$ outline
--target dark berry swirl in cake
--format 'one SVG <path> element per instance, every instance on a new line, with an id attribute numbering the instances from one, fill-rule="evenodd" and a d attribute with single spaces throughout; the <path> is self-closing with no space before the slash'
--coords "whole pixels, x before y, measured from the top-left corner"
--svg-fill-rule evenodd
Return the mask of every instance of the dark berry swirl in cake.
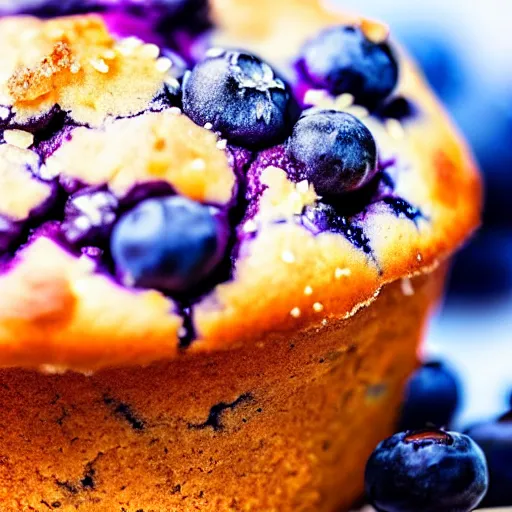
<path id="1" fill-rule="evenodd" d="M 89 370 L 116 365 L 143 364 L 181 354 L 248 343 L 277 330 L 322 328 L 332 319 L 349 316 L 373 300 L 385 283 L 429 271 L 451 254 L 479 223 L 480 186 L 473 162 L 445 116 L 408 62 L 390 40 L 387 27 L 372 21 L 332 15 L 313 2 L 278 1 L 270 18 L 267 7 L 248 0 L 176 1 L 142 1 L 42 2 L 20 2 L 6 14 L 30 14 L 0 19 L 0 129 L 0 287 L 0 365 Z"/>

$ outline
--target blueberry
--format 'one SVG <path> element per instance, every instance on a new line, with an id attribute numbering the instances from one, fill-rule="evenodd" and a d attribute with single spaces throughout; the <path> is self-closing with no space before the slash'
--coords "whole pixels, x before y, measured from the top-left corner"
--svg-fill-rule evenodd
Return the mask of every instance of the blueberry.
<path id="1" fill-rule="evenodd" d="M 469 512 L 478 506 L 488 488 L 488 472 L 484 455 L 479 447 L 468 437 L 458 433 L 439 430 L 424 430 L 398 433 L 380 443 L 367 462 L 365 473 L 365 485 L 367 496 L 373 506 L 380 512 Z"/>
<path id="2" fill-rule="evenodd" d="M 111 250 L 118 271 L 126 283 L 142 287 L 159 289 L 169 292 L 184 292 L 193 288 L 210 273 L 221 261 L 225 252 L 228 238 L 225 221 L 217 209 L 199 204 L 188 199 L 176 196 L 171 197 L 146 200 L 123 216 L 115 226 L 111 241 Z"/>
<path id="3" fill-rule="evenodd" d="M 489 490 L 484 499 L 483 506 L 490 507 L 505 507 L 512 506 L 512 411 L 495 422 L 482 423 L 471 428 L 466 432 L 481 448 L 485 454 L 489 468 L 490 480 Z"/>
<path id="4" fill-rule="evenodd" d="M 390 47 L 387 43 L 377 44 L 368 40 L 360 29 L 354 26 L 336 26 L 322 32 L 304 46 L 298 65 L 299 70 L 306 80 L 314 87 L 325 89 L 335 95 L 349 93 L 353 95 L 356 102 L 370 107 L 374 106 L 391 94 L 397 84 L 399 72 L 397 62 Z"/>
<path id="5" fill-rule="evenodd" d="M 418 429 L 428 426 L 445 427 L 451 424 L 460 399 L 459 381 L 451 369 L 441 362 L 429 362 L 416 371 L 410 379 L 405 389 L 400 426 L 401 430 Z"/>
<path id="6" fill-rule="evenodd" d="M 82 244 L 85 242 L 92 242 L 106 238 L 109 234 L 117 216 L 118 201 L 116 197 L 106 190 L 98 189 L 85 189 L 70 197 L 66 204 L 64 221 L 62 225 L 62 231 L 67 241 L 73 244 Z"/>
<path id="7" fill-rule="evenodd" d="M 306 179 L 314 185 L 317 193 L 322 196 L 335 196 L 360 189 L 371 181 L 378 171 L 378 163 L 376 142 L 368 128 L 360 121 L 352 115 L 338 111 L 322 110 L 305 114 L 299 119 L 287 144 L 288 151 L 293 160 L 300 164 L 302 168 L 302 178 Z"/>
<path id="8" fill-rule="evenodd" d="M 288 85 L 280 78 L 268 64 L 257 57 L 245 52 L 217 50 L 210 50 L 204 60 L 200 62 L 185 77 L 183 88 L 183 110 L 195 123 L 202 126 L 209 123 L 229 141 L 244 147 L 260 147 L 274 145 L 284 140 L 289 134 L 298 116 L 297 104 L 293 98 Z"/>

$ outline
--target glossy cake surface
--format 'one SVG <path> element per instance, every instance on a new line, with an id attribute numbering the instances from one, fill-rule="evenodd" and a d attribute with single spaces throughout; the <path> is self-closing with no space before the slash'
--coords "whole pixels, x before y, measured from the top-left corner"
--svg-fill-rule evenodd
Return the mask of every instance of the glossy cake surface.
<path id="1" fill-rule="evenodd" d="M 21 2 L 13 11 L 40 16 L 8 16 L 0 19 L 0 127 L 0 243 L 2 271 L 0 277 L 0 365 L 88 371 L 106 367 L 143 364 L 177 357 L 185 351 L 202 352 L 242 345 L 272 333 L 324 327 L 372 303 L 386 283 L 431 271 L 461 244 L 479 223 L 481 185 L 472 160 L 451 124 L 407 58 L 394 45 L 385 26 L 356 17 L 343 16 L 313 2 L 281 1 L 217 0 L 207 5 L 191 2 L 129 2 L 53 3 Z"/>

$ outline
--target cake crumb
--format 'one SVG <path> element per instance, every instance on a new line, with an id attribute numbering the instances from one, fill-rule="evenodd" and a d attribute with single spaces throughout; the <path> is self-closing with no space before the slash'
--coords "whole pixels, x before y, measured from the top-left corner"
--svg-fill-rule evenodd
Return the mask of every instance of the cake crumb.
<path id="1" fill-rule="evenodd" d="M 310 186 L 309 182 L 306 180 L 304 180 L 296 184 L 296 186 L 297 192 L 300 194 L 306 194 L 309 192 Z"/>
<path id="2" fill-rule="evenodd" d="M 310 286 L 306 286 L 304 290 L 304 294 L 307 296 L 311 296 L 313 293 L 313 288 Z"/>
<path id="3" fill-rule="evenodd" d="M 401 123 L 396 119 L 388 119 L 386 122 L 386 129 L 388 133 L 392 138 L 396 140 L 400 140 L 404 139 L 405 135 L 405 131 Z"/>
<path id="4" fill-rule="evenodd" d="M 328 99 L 328 95 L 325 90 L 309 89 L 304 96 L 304 103 L 307 105 L 317 106 L 320 105 Z"/>
<path id="5" fill-rule="evenodd" d="M 227 141 L 226 139 L 222 139 L 217 142 L 217 145 L 216 145 L 219 150 L 225 150 L 227 147 Z"/>
<path id="6" fill-rule="evenodd" d="M 94 58 L 89 60 L 90 63 L 93 68 L 97 71 L 104 74 L 108 73 L 110 69 L 109 67 L 103 58 Z"/>
<path id="7" fill-rule="evenodd" d="M 206 168 L 206 163 L 204 159 L 200 158 L 197 158 L 192 161 L 190 165 L 191 169 L 195 170 L 196 171 L 204 171 Z"/>
<path id="8" fill-rule="evenodd" d="M 166 73 L 171 69 L 172 65 L 172 61 L 169 59 L 165 57 L 161 57 L 156 60 L 155 65 L 157 70 L 162 73 Z"/>
<path id="9" fill-rule="evenodd" d="M 9 108 L 7 107 L 0 106 L 0 119 L 3 120 L 7 120 L 9 117 L 11 113 Z"/>
<path id="10" fill-rule="evenodd" d="M 322 303 L 318 302 L 316 302 L 313 306 L 313 310 L 317 313 L 319 313 L 323 311 L 324 309 L 324 305 Z"/>
<path id="11" fill-rule="evenodd" d="M 74 60 L 70 67 L 70 72 L 73 74 L 77 74 L 81 69 L 81 64 Z"/>
<path id="12" fill-rule="evenodd" d="M 7 81 L 7 87 L 10 95 L 16 102 L 23 101 L 32 101 L 46 94 L 52 90 L 54 75 L 68 68 L 76 61 L 68 44 L 63 42 L 57 42 L 53 47 L 50 54 L 42 58 L 40 62 L 33 68 L 27 67 L 21 67 L 17 69 Z"/>
<path id="13" fill-rule="evenodd" d="M 328 324 L 328 320 L 329 319 L 325 318 L 322 321 L 322 326 L 326 327 Z"/>
<path id="14" fill-rule="evenodd" d="M 415 292 L 410 278 L 406 277 L 407 278 L 402 278 L 401 283 L 401 289 L 404 296 L 413 296 Z"/>
<path id="15" fill-rule="evenodd" d="M 252 220 L 250 220 L 246 222 L 243 227 L 243 232 L 248 233 L 253 233 L 257 231 L 258 229 L 256 222 Z"/>
<path id="16" fill-rule="evenodd" d="M 353 105 L 346 109 L 348 113 L 359 119 L 363 119 L 368 117 L 369 115 L 369 111 L 365 107 L 358 105 Z"/>
<path id="17" fill-rule="evenodd" d="M 289 250 L 285 250 L 284 252 L 283 250 L 281 257 L 282 261 L 286 263 L 291 264 L 295 263 L 296 259 L 294 254 L 290 251 Z"/>
<path id="18" fill-rule="evenodd" d="M 102 55 L 103 58 L 109 60 L 114 60 L 116 57 L 116 53 L 114 50 L 110 49 L 105 51 L 104 51 Z"/>
<path id="19" fill-rule="evenodd" d="M 21 149 L 27 149 L 33 144 L 34 140 L 34 134 L 21 130 L 14 129 L 12 130 L 4 130 L 4 139 L 6 143 L 17 147 Z"/>
<path id="20" fill-rule="evenodd" d="M 67 373 L 67 368 L 63 366 L 46 364 L 44 364 L 39 367 L 39 369 L 43 374 L 50 375 L 63 375 Z"/>
<path id="21" fill-rule="evenodd" d="M 337 267 L 335 271 L 335 278 L 339 280 L 340 279 L 343 277 L 349 277 L 351 274 L 351 270 L 348 268 L 341 268 Z"/>
<path id="22" fill-rule="evenodd" d="M 208 49 L 206 52 L 206 57 L 211 58 L 215 58 L 224 55 L 225 51 L 224 49 L 215 47 Z"/>
<path id="23" fill-rule="evenodd" d="M 337 109 L 342 110 L 351 107 L 354 103 L 354 97 L 352 94 L 348 93 L 344 93 L 337 97 L 335 104 Z"/>
<path id="24" fill-rule="evenodd" d="M 290 315 L 294 318 L 299 318 L 301 316 L 301 312 L 300 308 L 296 307 L 291 310 Z"/>
<path id="25" fill-rule="evenodd" d="M 143 45 L 140 50 L 140 54 L 144 57 L 150 59 L 156 60 L 159 57 L 160 53 L 160 49 L 157 45 L 150 43 Z"/>

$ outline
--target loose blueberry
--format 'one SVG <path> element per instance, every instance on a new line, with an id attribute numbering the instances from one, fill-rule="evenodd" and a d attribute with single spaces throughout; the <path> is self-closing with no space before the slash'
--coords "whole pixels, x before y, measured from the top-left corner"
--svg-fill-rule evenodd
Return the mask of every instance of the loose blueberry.
<path id="1" fill-rule="evenodd" d="M 506 415 L 495 422 L 490 422 L 477 425 L 469 429 L 467 433 L 481 448 L 486 456 L 489 469 L 490 485 L 482 505 L 486 507 L 507 507 L 512 506 L 512 412 Z"/>
<path id="2" fill-rule="evenodd" d="M 380 512 L 468 512 L 474 510 L 483 498 L 488 486 L 488 474 L 485 457 L 480 448 L 467 436 L 453 432 L 447 432 L 440 430 L 409 431 L 396 434 L 380 443 L 367 462 L 365 474 L 365 485 L 367 496 L 374 507 Z"/>
<path id="3" fill-rule="evenodd" d="M 172 197 L 146 200 L 122 217 L 114 229 L 111 242 L 111 250 L 118 271 L 126 283 L 142 287 L 159 289 L 169 292 L 184 292 L 191 289 L 210 274 L 215 267 L 221 262 L 227 246 L 227 229 L 226 222 L 217 209 L 199 204 L 188 199 L 176 196 Z"/>
<path id="4" fill-rule="evenodd" d="M 367 39 L 361 30 L 354 26 L 335 26 L 324 31 L 304 46 L 298 66 L 305 79 L 314 87 L 325 89 L 335 95 L 346 93 L 352 94 L 357 102 L 370 107 L 374 106 L 391 94 L 397 84 L 399 74 L 397 61 L 387 43 L 377 44 Z"/>
<path id="5" fill-rule="evenodd" d="M 214 130 L 219 132 L 231 142 L 246 147 L 254 147 L 271 146 L 284 140 L 289 134 L 298 116 L 297 106 L 287 85 L 268 64 L 257 57 L 246 52 L 210 50 L 206 58 L 195 66 L 192 71 L 185 76 L 183 87 L 183 110 L 195 123 L 201 126 L 211 122 Z"/>
<path id="6" fill-rule="evenodd" d="M 287 148 L 290 155 L 302 168 L 302 179 L 306 179 L 313 184 L 317 193 L 322 196 L 336 196 L 359 189 L 370 182 L 378 172 L 378 163 L 376 142 L 368 128 L 360 121 L 352 115 L 342 112 L 327 110 L 322 110 L 304 114 L 298 121 L 288 142 Z"/>
<path id="7" fill-rule="evenodd" d="M 106 190 L 90 189 L 86 189 L 70 197 L 67 202 L 65 208 L 65 217 L 62 226 L 62 232 L 69 243 L 74 244 L 82 244 L 86 242 L 94 242 L 100 240 L 104 240 L 109 234 L 117 216 L 118 201 L 116 197 Z"/>
<path id="8" fill-rule="evenodd" d="M 429 362 L 421 367 L 410 379 L 405 389 L 400 426 L 400 430 L 419 429 L 429 426 L 444 427 L 451 424 L 460 399 L 460 386 L 457 378 L 451 369 L 441 362 Z"/>

